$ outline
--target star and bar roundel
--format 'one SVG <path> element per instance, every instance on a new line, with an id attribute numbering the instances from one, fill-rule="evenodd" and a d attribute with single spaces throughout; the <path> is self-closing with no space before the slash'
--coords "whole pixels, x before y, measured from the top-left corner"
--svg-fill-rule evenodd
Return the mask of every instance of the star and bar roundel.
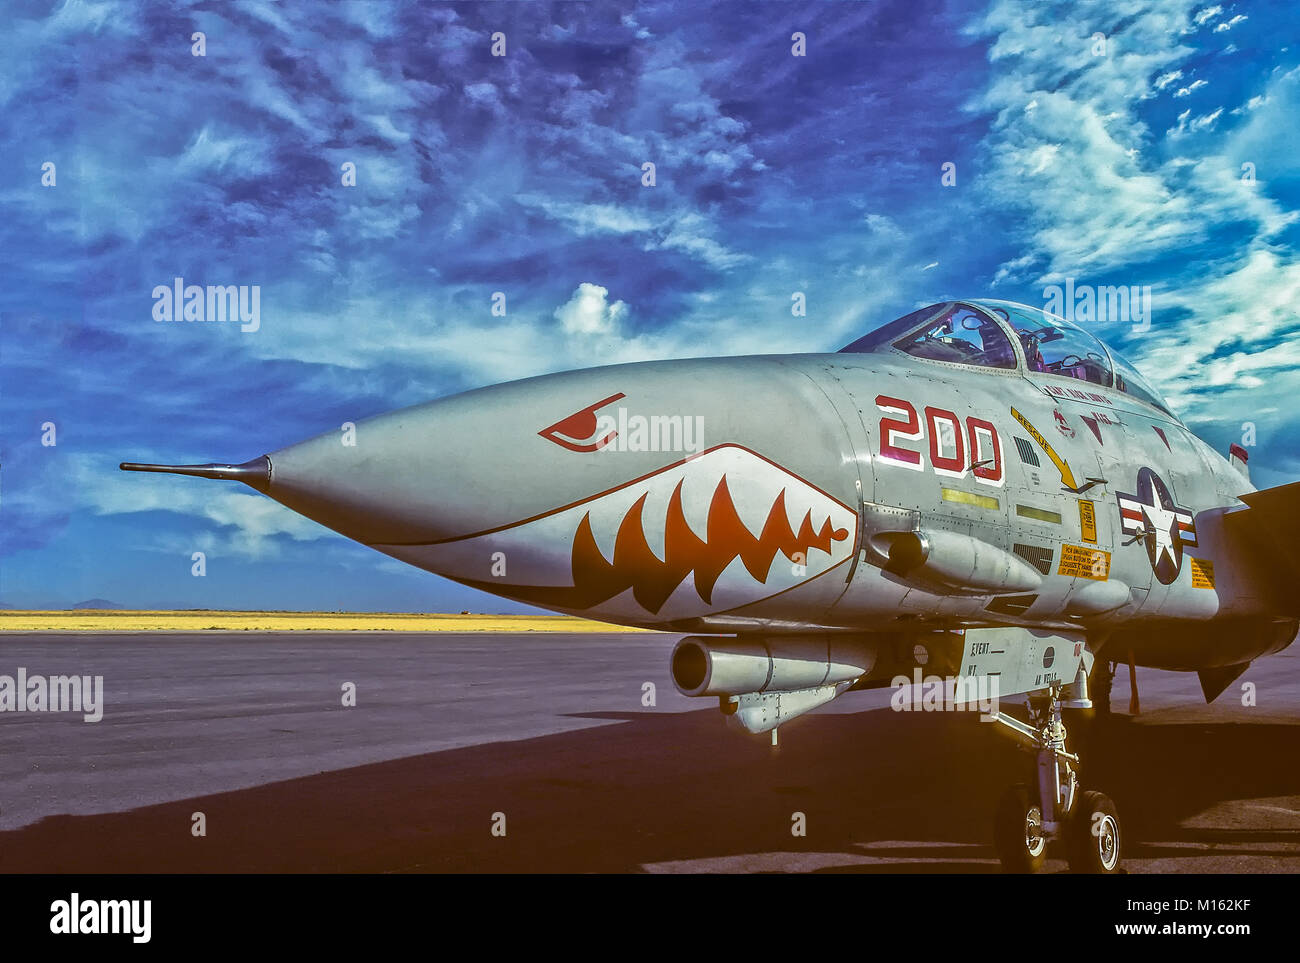
<path id="1" fill-rule="evenodd" d="M 1191 512 L 1175 505 L 1164 481 L 1149 467 L 1139 469 L 1136 494 L 1118 493 L 1117 497 L 1123 532 L 1143 541 L 1154 572 L 1160 583 L 1167 585 L 1173 583 L 1180 573 L 1183 547 L 1198 545 L 1194 518 Z"/>

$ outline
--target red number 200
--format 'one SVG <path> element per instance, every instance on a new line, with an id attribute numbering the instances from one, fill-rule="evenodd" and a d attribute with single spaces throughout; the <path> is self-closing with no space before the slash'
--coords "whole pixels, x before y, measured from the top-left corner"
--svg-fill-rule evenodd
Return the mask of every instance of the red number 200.
<path id="1" fill-rule="evenodd" d="M 911 470 L 924 471 L 922 453 L 900 445 L 898 441 L 918 441 L 927 434 L 929 439 L 929 460 L 936 473 L 956 477 L 963 477 L 967 469 L 966 452 L 970 452 L 971 472 L 977 480 L 999 486 L 1003 480 L 1002 448 L 996 427 L 989 421 L 971 416 L 965 419 L 965 439 L 957 414 L 946 409 L 927 406 L 924 410 L 925 422 L 924 429 L 915 407 L 908 401 L 881 394 L 874 399 L 878 408 L 885 413 L 880 420 L 879 454 L 882 460 Z"/>

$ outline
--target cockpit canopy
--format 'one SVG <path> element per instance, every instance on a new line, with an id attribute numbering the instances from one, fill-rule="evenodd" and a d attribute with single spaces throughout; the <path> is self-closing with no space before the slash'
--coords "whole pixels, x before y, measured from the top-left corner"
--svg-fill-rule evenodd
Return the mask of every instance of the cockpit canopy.
<path id="1" fill-rule="evenodd" d="M 1119 390 L 1173 417 L 1165 400 L 1137 371 L 1086 330 L 1046 311 L 1012 302 L 984 299 L 965 302 L 946 302 L 925 307 L 881 326 L 841 349 L 841 353 L 901 353 L 935 361 L 1072 378 Z"/>

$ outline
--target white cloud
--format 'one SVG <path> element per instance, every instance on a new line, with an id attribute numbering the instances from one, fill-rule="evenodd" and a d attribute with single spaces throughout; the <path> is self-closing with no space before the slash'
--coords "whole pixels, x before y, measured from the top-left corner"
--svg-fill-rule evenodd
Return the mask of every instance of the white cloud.
<path id="1" fill-rule="evenodd" d="M 265 144 L 252 138 L 231 134 L 224 134 L 215 129 L 214 124 L 205 124 L 191 140 L 175 163 L 176 168 L 187 175 L 232 171 L 244 176 L 262 175 L 271 169 Z"/>
<path id="2" fill-rule="evenodd" d="M 24 517 L 49 518 L 80 510 L 106 517 L 153 511 L 170 512 L 207 522 L 211 526 L 196 534 L 194 540 L 176 544 L 175 550 L 189 552 L 216 548 L 253 559 L 278 554 L 280 536 L 299 543 L 331 537 L 333 532 L 262 495 L 251 493 L 236 483 L 153 474 L 126 473 L 119 470 L 115 460 L 72 452 L 40 469 L 40 476 L 22 490 L 4 495 L 8 508 L 22 512 Z"/>
<path id="3" fill-rule="evenodd" d="M 464 86 L 464 93 L 471 102 L 484 106 L 500 106 L 499 94 L 496 86 L 489 82 L 483 82 Z"/>
<path id="4" fill-rule="evenodd" d="M 621 333 L 621 326 L 627 315 L 627 305 L 622 301 L 608 302 L 608 290 L 604 287 L 583 281 L 574 292 L 570 300 L 555 311 L 554 316 L 560 323 L 563 330 L 570 335 L 616 335 Z"/>
<path id="5" fill-rule="evenodd" d="M 687 212 L 676 217 L 668 224 L 666 233 L 662 240 L 649 246 L 648 249 L 659 249 L 678 250 L 711 267 L 724 271 L 750 260 L 750 256 L 731 251 L 712 237 L 712 226 L 704 216 L 694 212 Z"/>
<path id="6" fill-rule="evenodd" d="M 1191 50 L 1177 39 L 1190 14 L 1191 3 L 1171 3 L 1134 14 L 1121 33 L 1113 37 L 1108 57 L 1093 57 L 1087 44 L 1064 48 L 1057 40 L 1063 35 L 1089 36 L 1093 14 L 1073 13 L 1063 24 L 1055 12 L 1006 0 L 994 4 L 978 29 L 997 34 L 989 53 L 997 67 L 991 87 L 971 103 L 972 109 L 995 111 L 996 119 L 986 146 L 986 181 L 996 200 L 1026 211 L 1029 239 L 1048 273 L 1075 274 L 1109 265 L 1143 261 L 1174 244 L 1189 243 L 1201 232 L 1193 199 L 1179 193 L 1161 171 L 1143 163 L 1142 146 L 1151 136 L 1134 107 L 1161 85 L 1168 86 Z M 1006 265 L 996 279 L 1010 277 L 1017 269 Z M 1027 98 L 1039 104 L 1031 113 L 1022 109 Z"/>
<path id="7" fill-rule="evenodd" d="M 985 182 L 997 199 L 1025 210 L 1020 254 L 998 267 L 993 284 L 1037 270 L 1038 278 L 1129 273 L 1129 281 L 1153 286 L 1153 326 L 1146 335 L 1126 338 L 1119 328 L 1102 333 L 1123 343 L 1116 346 L 1167 393 L 1176 410 L 1192 421 L 1239 419 L 1259 410 L 1261 389 L 1278 398 L 1300 394 L 1300 260 L 1277 240 L 1300 217 L 1241 176 L 1243 162 L 1255 164 L 1262 182 L 1272 171 L 1294 176 L 1296 165 L 1292 119 L 1300 103 L 1300 70 L 1275 74 L 1264 91 L 1249 97 L 1241 127 L 1222 134 L 1223 106 L 1198 116 L 1185 109 L 1163 139 L 1152 134 L 1136 111 L 1149 90 L 1166 90 L 1180 80 L 1190 51 L 1178 40 L 1188 22 L 1206 23 L 1222 12 L 1215 7 L 1195 13 L 1194 4 L 1174 1 L 1133 13 L 1105 59 L 1056 62 L 1061 48 L 1040 43 L 1042 31 L 1088 36 L 1085 21 L 1037 25 L 1027 6 L 1007 0 L 994 5 L 983 27 L 1000 32 L 992 51 L 1001 69 L 977 106 L 998 111 L 986 154 L 992 161 Z M 1181 272 L 1189 249 L 1230 228 L 1236 240 L 1226 255 L 1170 282 L 1131 274 L 1172 270 L 1150 264 L 1174 261 Z M 1295 413 L 1269 415 L 1277 432 L 1298 435 Z M 1200 79 L 1179 89 L 1185 97 L 1207 83 Z M 1176 150 L 1195 133 L 1197 151 Z M 1033 113 L 1020 109 L 1028 96 L 1039 102 Z M 1050 163 L 1059 150 L 1071 163 Z"/>
<path id="8" fill-rule="evenodd" d="M 1154 82 L 1155 90 L 1162 91 L 1172 83 L 1182 78 L 1183 74 L 1182 70 L 1176 69 L 1160 75 Z"/>
<path id="9" fill-rule="evenodd" d="M 523 194 L 516 198 L 517 202 L 531 210 L 536 210 L 551 219 L 564 224 L 579 236 L 606 234 L 624 235 L 650 231 L 656 223 L 640 212 L 613 204 L 568 202 L 555 200 L 536 194 Z"/>
<path id="10" fill-rule="evenodd" d="M 554 200 L 534 194 L 524 194 L 516 198 L 518 203 L 565 225 L 578 236 L 643 234 L 643 250 L 675 250 L 715 269 L 725 271 L 749 260 L 750 256 L 732 251 L 714 239 L 715 227 L 707 217 L 696 211 L 682 211 L 653 218 L 637 210 L 612 204 L 567 202 Z"/>
<path id="11" fill-rule="evenodd" d="M 1264 98 L 1261 96 L 1253 96 L 1245 104 L 1240 107 L 1236 108 L 1231 112 L 1234 114 L 1247 113 L 1256 109 L 1264 103 Z"/>
<path id="12" fill-rule="evenodd" d="M 1195 16 L 1193 21 L 1196 26 L 1202 26 L 1215 18 L 1221 14 L 1223 10 L 1222 6 L 1218 5 L 1214 5 L 1199 11 Z"/>
<path id="13" fill-rule="evenodd" d="M 1250 412 L 1259 406 L 1256 399 L 1234 394 L 1260 386 L 1267 379 L 1274 397 L 1294 397 L 1300 386 L 1300 317 L 1295 306 L 1300 303 L 1300 263 L 1268 248 L 1256 246 L 1237 266 L 1199 283 L 1166 286 L 1152 295 L 1158 308 L 1150 335 L 1135 344 L 1140 353 L 1141 366 L 1163 385 L 1172 402 L 1187 418 L 1220 418 L 1225 411 Z M 1193 319 L 1172 329 L 1161 327 L 1159 317 L 1174 311 L 1190 313 Z M 1211 399 L 1190 390 L 1204 384 L 1236 390 L 1227 397 L 1221 392 Z M 1225 356 L 1217 356 L 1223 344 L 1240 344 L 1241 349 Z M 1274 343 L 1287 332 L 1288 341 Z"/>
<path id="14" fill-rule="evenodd" d="M 883 240 L 892 241 L 901 240 L 906 236 L 896 221 L 886 215 L 872 212 L 864 215 L 863 220 L 870 232 L 875 236 Z"/>
<path id="15" fill-rule="evenodd" d="M 1176 140 L 1191 134 L 1200 132 L 1214 127 L 1223 112 L 1223 108 L 1219 108 L 1209 114 L 1199 116 L 1195 118 L 1190 118 L 1190 109 L 1184 111 L 1177 116 L 1177 125 L 1166 132 L 1170 140 Z"/>
<path id="16" fill-rule="evenodd" d="M 1213 126 L 1223 112 L 1223 108 L 1219 108 L 1209 114 L 1196 118 L 1190 125 L 1190 130 L 1197 131 Z"/>

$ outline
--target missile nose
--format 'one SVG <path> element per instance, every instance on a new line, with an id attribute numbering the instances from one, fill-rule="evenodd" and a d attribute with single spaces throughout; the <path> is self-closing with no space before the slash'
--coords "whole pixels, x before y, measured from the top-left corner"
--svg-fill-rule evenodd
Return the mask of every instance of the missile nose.
<path id="1" fill-rule="evenodd" d="M 269 490 L 271 477 L 271 464 L 269 458 L 265 455 L 237 465 L 213 463 L 193 465 L 167 465 L 124 462 L 119 465 L 121 470 L 130 471 L 165 473 L 240 481 L 264 493 Z"/>

